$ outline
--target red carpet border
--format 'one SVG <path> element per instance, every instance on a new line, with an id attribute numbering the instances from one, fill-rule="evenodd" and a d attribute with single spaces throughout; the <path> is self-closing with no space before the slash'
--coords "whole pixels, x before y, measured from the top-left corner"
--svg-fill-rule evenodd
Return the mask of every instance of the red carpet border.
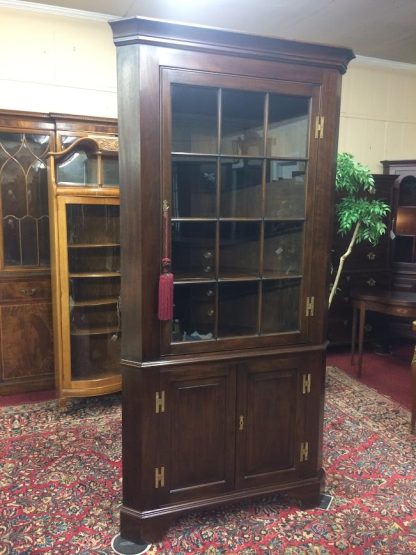
<path id="1" fill-rule="evenodd" d="M 151 547 L 150 554 L 260 555 L 325 555 L 329 554 L 396 555 L 416 553 L 416 440 L 409 432 L 409 412 L 387 398 L 362 385 L 335 368 L 328 368 L 325 411 L 324 456 L 327 492 L 335 497 L 330 508 L 303 511 L 282 497 L 277 497 L 184 516 L 173 525 L 162 542 Z M 34 555 L 111 554 L 111 538 L 118 532 L 119 508 L 121 500 L 121 417 L 120 396 L 71 401 L 65 411 L 59 411 L 55 401 L 2 408 L 0 415 L 0 555 Z"/>

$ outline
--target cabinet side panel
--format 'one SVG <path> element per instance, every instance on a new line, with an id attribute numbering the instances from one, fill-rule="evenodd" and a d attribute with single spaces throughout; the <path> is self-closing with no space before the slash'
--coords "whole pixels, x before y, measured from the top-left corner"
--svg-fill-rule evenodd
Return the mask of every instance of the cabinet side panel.
<path id="1" fill-rule="evenodd" d="M 340 107 L 341 77 L 336 71 L 329 71 L 324 76 L 321 92 L 321 105 L 320 112 L 325 122 L 323 138 L 319 139 L 318 153 L 316 197 L 314 204 L 314 242 L 312 254 L 313 263 L 316 270 L 313 275 L 320 276 L 316 284 L 312 283 L 313 295 L 315 299 L 315 307 L 314 316 L 310 320 L 310 336 L 312 343 L 321 343 L 326 339 L 329 290 L 329 281 L 331 234 L 333 223 L 336 164 L 336 159 L 338 136 L 338 120 Z"/>
<path id="2" fill-rule="evenodd" d="M 159 234 L 159 125 L 158 65 L 152 54 L 142 54 L 139 47 L 128 45 L 118 49 L 118 87 L 121 92 L 118 97 L 118 107 L 120 127 L 120 153 L 119 157 L 121 218 L 121 267 L 122 283 L 121 287 L 122 307 L 122 360 L 135 362 L 157 356 L 159 347 L 159 324 L 156 317 L 157 286 L 160 257 Z M 146 353 L 142 352 L 145 345 Z"/>

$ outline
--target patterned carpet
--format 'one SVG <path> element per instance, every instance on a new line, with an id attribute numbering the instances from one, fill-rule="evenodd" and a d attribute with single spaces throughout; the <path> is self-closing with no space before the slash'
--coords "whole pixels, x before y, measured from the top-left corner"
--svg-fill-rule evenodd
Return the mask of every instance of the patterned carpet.
<path id="1" fill-rule="evenodd" d="M 324 555 L 329 554 L 396 555 L 416 553 L 416 441 L 409 433 L 409 412 L 333 368 L 329 368 L 325 417 L 324 462 L 327 478 L 327 492 L 335 497 L 330 508 L 302 511 L 278 497 L 253 503 L 245 503 L 213 511 L 194 513 L 181 518 L 170 530 L 162 543 L 152 546 L 150 555 L 191 554 L 219 555 L 230 554 L 255 555 Z M 74 401 L 60 414 L 55 401 L 2 408 L 0 415 L 0 555 L 15 554 L 87 555 L 112 553 L 110 545 L 112 537 L 118 533 L 119 505 L 121 501 L 120 422 L 120 397 L 111 397 Z"/>

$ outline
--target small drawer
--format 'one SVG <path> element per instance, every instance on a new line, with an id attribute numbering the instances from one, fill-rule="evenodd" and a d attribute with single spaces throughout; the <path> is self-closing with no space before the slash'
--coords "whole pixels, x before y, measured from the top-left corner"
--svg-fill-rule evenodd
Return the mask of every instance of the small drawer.
<path id="1" fill-rule="evenodd" d="M 16 281 L 7 281 L 0 283 L 0 301 L 26 301 L 36 299 L 51 299 L 51 289 L 50 280 L 18 280 Z"/>

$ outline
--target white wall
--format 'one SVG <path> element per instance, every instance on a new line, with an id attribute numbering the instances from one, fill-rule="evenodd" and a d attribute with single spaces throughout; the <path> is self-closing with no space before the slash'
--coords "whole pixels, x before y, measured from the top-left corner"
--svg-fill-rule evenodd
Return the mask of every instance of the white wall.
<path id="1" fill-rule="evenodd" d="M 116 82 L 116 51 L 112 41 L 112 32 L 107 22 L 81 17 L 62 17 L 56 9 L 57 16 L 35 11 L 30 12 L 6 7 L 0 5 L 0 109 L 25 110 L 39 112 L 53 112 L 85 115 L 117 117 Z"/>
<path id="2" fill-rule="evenodd" d="M 50 9 L 36 4 L 33 12 L 28 10 L 30 4 L 21 1 L 22 9 L 16 9 L 16 2 L 0 1 L 0 109 L 10 109 L 40 112 L 52 112 L 109 117 L 117 117 L 116 80 L 116 50 L 113 44 L 111 30 L 105 18 L 85 12 L 65 11 L 58 8 L 51 14 Z M 397 159 L 416 158 L 416 65 L 400 64 L 372 59 L 360 58 L 351 62 L 343 81 L 339 143 L 339 151 L 351 152 L 374 172 L 382 172 L 380 161 L 384 159 Z"/>
<path id="3" fill-rule="evenodd" d="M 392 159 L 416 159 L 416 65 L 403 64 L 373 59 L 359 58 L 351 63 L 343 79 L 341 103 L 341 114 L 339 140 L 339 151 L 351 152 L 362 162 L 368 165 L 374 173 L 382 173 L 381 160 Z"/>

